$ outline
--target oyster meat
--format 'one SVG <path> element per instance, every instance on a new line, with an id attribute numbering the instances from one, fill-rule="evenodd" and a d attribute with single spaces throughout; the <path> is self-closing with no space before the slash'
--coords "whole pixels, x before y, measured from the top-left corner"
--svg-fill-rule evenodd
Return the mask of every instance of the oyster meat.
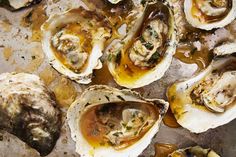
<path id="1" fill-rule="evenodd" d="M 16 136 L 20 139 L 26 143 L 31 147 L 35 149 L 43 156 L 48 155 L 52 150 L 59 136 L 60 132 L 61 124 L 60 113 L 56 106 L 56 103 L 54 99 L 54 95 L 47 89 L 38 76 L 30 74 L 22 73 L 4 73 L 0 75 L 0 129 L 8 132 Z"/>
<path id="2" fill-rule="evenodd" d="M 55 15 L 49 18 L 43 25 L 41 29 L 43 33 L 42 46 L 44 51 L 48 58 L 50 63 L 56 70 L 79 83 L 88 84 L 91 80 L 92 74 L 94 69 L 99 69 L 103 66 L 100 61 L 106 40 L 111 36 L 111 30 L 107 21 L 105 21 L 104 17 L 99 15 L 94 12 L 88 11 L 80 7 L 80 8 L 71 10 L 67 12 L 60 15 Z"/>
<path id="3" fill-rule="evenodd" d="M 192 132 L 199 133 L 203 132 L 211 128 L 215 128 L 219 126 L 223 125 L 231 121 L 236 118 L 236 89 L 236 57 L 232 55 L 227 54 L 226 56 L 217 56 L 207 68 L 192 78 L 181 82 L 177 82 L 168 89 L 168 98 L 172 112 L 173 112 L 178 123 Z M 221 51 L 216 51 L 222 54 L 226 51 L 221 47 Z M 229 47 L 227 44 L 225 48 Z"/>
<path id="4" fill-rule="evenodd" d="M 161 78 L 169 67 L 176 48 L 176 35 L 173 14 L 171 9 L 167 3 L 156 2 L 154 3 L 148 3 L 145 10 L 143 16 L 136 21 L 132 29 L 128 32 L 126 36 L 117 43 L 113 44 L 109 50 L 107 51 L 108 55 L 108 67 L 110 72 L 113 76 L 116 82 L 120 85 L 129 88 L 136 88 L 144 86 L 149 84 Z"/>
<path id="5" fill-rule="evenodd" d="M 230 23 L 235 19 L 236 15 L 236 0 L 185 0 L 184 3 L 184 10 L 187 21 L 194 27 L 206 30 L 210 30 L 216 28 L 224 27 Z"/>
<path id="6" fill-rule="evenodd" d="M 71 132 L 71 136 L 76 143 L 76 151 L 83 157 L 136 157 L 149 145 L 152 139 L 158 131 L 162 119 L 168 108 L 168 103 L 160 99 L 145 99 L 135 92 L 128 90 L 119 90 L 111 87 L 99 85 L 95 85 L 88 88 L 82 95 L 82 96 L 71 105 L 68 111 L 67 116 L 68 121 Z"/>
<path id="7" fill-rule="evenodd" d="M 180 149 L 173 152 L 172 154 L 168 155 L 168 157 L 220 157 L 214 150 L 210 149 L 205 149 L 199 146 L 195 146 L 193 147 L 189 147 L 184 149 Z"/>

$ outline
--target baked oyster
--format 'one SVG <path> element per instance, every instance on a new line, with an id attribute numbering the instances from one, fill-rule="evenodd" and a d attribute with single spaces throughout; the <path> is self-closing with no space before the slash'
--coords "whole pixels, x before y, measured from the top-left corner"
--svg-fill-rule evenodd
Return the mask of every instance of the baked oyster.
<path id="1" fill-rule="evenodd" d="M 83 84 L 87 84 L 91 82 L 92 73 L 94 69 L 100 69 L 102 66 L 100 59 L 103 53 L 104 45 L 106 41 L 111 35 L 111 30 L 107 21 L 105 21 L 104 17 L 99 15 L 94 12 L 88 11 L 80 7 L 80 8 L 71 10 L 65 13 L 59 15 L 55 15 L 51 17 L 45 22 L 41 28 L 43 33 L 42 46 L 44 51 L 48 58 L 50 63 L 56 70 L 79 83 Z"/>
<path id="2" fill-rule="evenodd" d="M 35 149 L 39 152 L 41 156 L 46 156 L 51 152 L 55 145 L 60 133 L 61 124 L 60 113 L 56 106 L 56 103 L 53 94 L 47 89 L 38 76 L 30 74 L 22 73 L 4 73 L 0 75 L 0 129 L 8 132 L 16 136 L 27 144 L 31 147 Z"/>
<path id="3" fill-rule="evenodd" d="M 7 8 L 8 9 L 12 10 L 16 10 L 26 7 L 30 6 L 34 4 L 40 3 L 42 1 L 40 0 L 0 0 L 0 7 L 2 6 Z"/>
<path id="4" fill-rule="evenodd" d="M 187 21 L 194 27 L 206 30 L 210 30 L 214 28 L 218 28 L 226 26 L 234 20 L 236 16 L 236 0 L 185 0 L 184 3 L 184 10 Z"/>
<path id="5" fill-rule="evenodd" d="M 176 35 L 173 14 L 171 9 L 167 3 L 163 3 L 158 1 L 159 2 L 151 3 L 151 2 L 147 4 L 145 11 L 142 17 L 138 19 L 132 29 L 128 32 L 126 36 L 117 43 L 111 45 L 111 48 L 107 51 L 108 55 L 108 68 L 114 79 L 119 85 L 129 88 L 136 88 L 144 86 L 149 84 L 161 78 L 164 74 L 170 65 L 176 48 Z"/>
<path id="6" fill-rule="evenodd" d="M 67 113 L 67 117 L 71 133 L 71 137 L 76 143 L 76 151 L 83 157 L 136 157 L 149 145 L 152 139 L 158 131 L 162 119 L 168 108 L 168 103 L 160 99 L 146 99 L 142 97 L 137 93 L 129 90 L 119 90 L 111 87 L 99 85 L 90 86 L 70 107 Z"/>
<path id="7" fill-rule="evenodd" d="M 195 146 L 193 147 L 189 147 L 184 149 L 180 149 L 173 152 L 172 154 L 168 155 L 168 157 L 220 157 L 216 152 L 211 149 L 205 149 L 199 146 Z"/>
<path id="8" fill-rule="evenodd" d="M 207 68 L 193 77 L 184 81 L 173 84 L 168 90 L 167 94 L 171 109 L 174 114 L 177 121 L 180 125 L 195 133 L 200 133 L 206 131 L 211 128 L 215 128 L 230 122 L 231 121 L 236 118 L 236 89 L 236 56 L 228 54 L 224 56 L 217 56 Z M 218 50 L 219 54 L 223 54 L 223 51 L 219 52 Z M 226 44 L 225 48 L 229 47 Z M 222 50 L 226 51 L 221 47 Z"/>

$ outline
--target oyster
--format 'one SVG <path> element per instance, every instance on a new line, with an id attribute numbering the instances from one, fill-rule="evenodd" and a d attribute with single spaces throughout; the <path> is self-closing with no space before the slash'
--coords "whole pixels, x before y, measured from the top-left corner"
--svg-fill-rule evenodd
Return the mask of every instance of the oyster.
<path id="1" fill-rule="evenodd" d="M 91 80 L 91 76 L 94 69 L 100 69 L 102 65 L 99 58 L 102 56 L 102 52 L 104 48 L 105 41 L 111 36 L 111 30 L 109 26 L 108 22 L 105 21 L 103 17 L 93 12 L 83 9 L 81 6 L 80 8 L 71 10 L 67 12 L 60 15 L 55 15 L 51 17 L 43 24 L 42 28 L 43 35 L 42 46 L 44 51 L 48 58 L 50 63 L 56 70 L 79 83 L 88 84 Z"/>
<path id="2" fill-rule="evenodd" d="M 191 156 L 196 157 L 220 157 L 216 152 L 211 149 L 205 149 L 199 146 L 195 146 L 193 147 L 186 148 L 184 149 L 180 149 L 176 151 L 175 151 L 171 154 L 167 156 L 170 157 L 191 157 L 189 156 L 193 157 Z"/>
<path id="3" fill-rule="evenodd" d="M 143 14 L 145 6 L 145 3 L 141 3 L 146 1 L 134 0 L 82 0 L 88 7 L 91 10 L 93 10 L 105 16 L 112 24 L 115 28 L 119 28 L 121 25 L 126 24 L 128 28 L 126 29 L 128 29 L 132 28 L 133 22 L 137 20 Z"/>
<path id="4" fill-rule="evenodd" d="M 4 73 L 0 75 L 0 129 L 8 132 L 16 136 L 23 141 L 33 148 L 37 150 L 42 156 L 49 154 L 52 150 L 59 136 L 60 132 L 61 122 L 59 114 L 60 112 L 56 107 L 56 103 L 53 95 L 45 86 L 40 80 L 38 76 L 30 74 L 22 73 Z"/>
<path id="5" fill-rule="evenodd" d="M 152 139 L 158 131 L 162 119 L 168 108 L 168 103 L 160 99 L 145 99 L 135 92 L 128 90 L 120 90 L 106 86 L 98 85 L 89 87 L 82 95 L 81 98 L 77 99 L 70 107 L 67 114 L 68 121 L 71 132 L 71 136 L 76 143 L 76 150 L 81 156 L 86 157 L 136 157 L 148 146 Z"/>
<path id="6" fill-rule="evenodd" d="M 161 2 L 157 2 L 153 3 L 148 3 L 145 12 L 141 18 L 137 21 L 133 27 L 124 38 L 117 43 L 113 44 L 108 51 L 108 67 L 110 72 L 113 76 L 116 82 L 120 85 L 129 88 L 136 88 L 144 86 L 149 84 L 161 78 L 164 74 L 170 65 L 176 48 L 176 35 L 173 15 L 172 11 L 168 5 Z"/>
<path id="7" fill-rule="evenodd" d="M 194 27 L 206 30 L 210 30 L 214 28 L 218 28 L 226 26 L 234 20 L 236 15 L 236 0 L 185 0 L 184 3 L 184 10 L 187 21 Z"/>
<path id="8" fill-rule="evenodd" d="M 208 67 L 204 70 L 192 78 L 181 82 L 176 83 L 169 88 L 167 94 L 171 109 L 174 114 L 177 121 L 180 125 L 195 133 L 200 133 L 205 131 L 211 128 L 215 128 L 230 122 L 231 121 L 236 118 L 236 89 L 236 57 L 228 54 L 228 55 L 221 57 L 216 57 Z"/>
<path id="9" fill-rule="evenodd" d="M 36 4 L 41 2 L 41 0 L 0 0 L 0 6 L 3 6 L 11 10 L 17 10 L 22 8 L 27 7 L 31 5 Z"/>

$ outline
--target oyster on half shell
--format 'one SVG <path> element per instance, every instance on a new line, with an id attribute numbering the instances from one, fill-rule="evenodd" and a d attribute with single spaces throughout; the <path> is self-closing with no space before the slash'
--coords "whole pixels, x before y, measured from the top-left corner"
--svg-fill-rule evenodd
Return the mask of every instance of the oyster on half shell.
<path id="1" fill-rule="evenodd" d="M 217 56 L 207 68 L 193 77 L 187 80 L 173 84 L 168 90 L 167 94 L 171 109 L 174 114 L 177 121 L 180 125 L 195 133 L 200 133 L 206 131 L 211 128 L 215 128 L 230 122 L 231 121 L 236 118 L 236 57 L 233 55 L 228 54 L 223 56 Z M 220 54 L 224 54 L 225 50 L 221 47 L 217 52 Z M 227 44 L 225 48 L 229 48 Z M 218 51 L 222 49 L 222 52 Z"/>
<path id="2" fill-rule="evenodd" d="M 185 0 L 184 3 L 184 10 L 187 21 L 194 27 L 206 30 L 210 30 L 214 28 L 218 28 L 226 26 L 234 20 L 236 16 L 236 0 Z"/>
<path id="3" fill-rule="evenodd" d="M 135 92 L 128 90 L 119 90 L 111 87 L 99 85 L 95 85 L 88 88 L 70 107 L 68 111 L 67 116 L 72 138 L 76 143 L 76 151 L 83 157 L 137 157 L 150 143 L 152 139 L 158 131 L 162 119 L 168 108 L 168 103 L 160 99 L 145 99 Z"/>
<path id="4" fill-rule="evenodd" d="M 220 157 L 214 150 L 210 149 L 205 149 L 199 146 L 193 146 L 195 147 L 190 147 L 182 149 L 177 150 L 172 153 L 173 154 L 168 155 L 168 157 Z"/>
<path id="5" fill-rule="evenodd" d="M 176 36 L 174 20 L 172 11 L 168 4 L 160 2 L 156 2 L 154 3 L 148 3 L 144 12 L 143 16 L 138 19 L 132 29 L 128 32 L 126 36 L 118 42 L 111 45 L 111 48 L 107 50 L 108 56 L 108 67 L 110 72 L 113 76 L 115 81 L 120 85 L 129 88 L 136 88 L 144 86 L 149 84 L 161 78 L 164 74 L 170 65 L 176 48 Z"/>
<path id="6" fill-rule="evenodd" d="M 110 38 L 111 34 L 111 30 L 108 22 L 101 16 L 92 11 L 88 11 L 80 7 L 80 8 L 71 10 L 65 13 L 59 15 L 55 15 L 51 17 L 45 22 L 41 28 L 43 33 L 42 46 L 44 51 L 48 58 L 50 63 L 56 70 L 79 83 L 88 84 L 91 80 L 92 74 L 94 69 L 100 69 L 102 65 L 99 58 L 101 57 L 106 39 Z"/>
<path id="7" fill-rule="evenodd" d="M 22 73 L 4 73 L 0 75 L 0 129 L 8 132 L 16 136 L 30 146 L 38 151 L 40 155 L 45 156 L 49 154 L 53 149 L 60 134 L 61 122 L 60 114 L 59 110 L 56 106 L 54 95 L 47 89 L 38 76 L 30 74 Z"/>

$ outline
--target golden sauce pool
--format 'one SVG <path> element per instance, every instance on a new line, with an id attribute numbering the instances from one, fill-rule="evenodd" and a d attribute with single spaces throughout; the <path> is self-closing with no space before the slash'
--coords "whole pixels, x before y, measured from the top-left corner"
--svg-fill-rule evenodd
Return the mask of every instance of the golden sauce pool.
<path id="1" fill-rule="evenodd" d="M 129 102 L 116 102 L 112 103 L 108 103 L 94 106 L 86 110 L 81 117 L 80 122 L 80 126 L 82 134 L 87 141 L 94 147 L 98 147 L 111 146 L 116 149 L 119 150 L 128 147 L 137 141 L 144 136 L 144 135 L 150 128 L 154 123 L 153 124 L 149 127 L 143 130 L 136 137 L 136 135 L 129 138 L 123 141 L 116 145 L 112 144 L 106 136 L 109 132 L 121 129 L 121 121 L 123 120 L 122 115 L 122 111 L 125 109 L 139 109 L 143 111 L 154 119 L 154 122 L 159 119 L 157 118 L 160 116 L 156 113 L 159 113 L 158 108 L 155 106 L 147 103 Z"/>
<path id="2" fill-rule="evenodd" d="M 174 114 L 172 112 L 170 108 L 169 108 L 163 119 L 164 124 L 169 127 L 173 128 L 177 128 L 181 127 L 178 123 L 174 116 Z"/>
<path id="3" fill-rule="evenodd" d="M 100 69 L 95 69 L 93 74 L 92 83 L 92 84 L 96 85 L 97 84 L 108 84 L 112 82 L 114 82 L 113 78 L 106 64 L 103 64 L 103 67 Z"/>
<path id="4" fill-rule="evenodd" d="M 80 43 L 77 44 L 80 44 L 83 51 L 87 53 L 90 53 L 92 50 L 92 34 L 90 32 L 83 30 L 82 26 L 78 23 L 73 23 L 66 25 L 63 29 L 70 32 L 76 36 L 79 36 L 80 40 Z M 68 63 L 68 61 L 66 55 L 62 54 L 64 53 L 59 51 L 51 44 L 51 48 L 53 49 L 55 55 L 60 62 L 65 66 L 71 70 L 77 73 L 79 73 L 85 69 L 87 64 L 87 60 L 86 63 L 79 69 L 74 69 L 72 65 Z"/>
<path id="5" fill-rule="evenodd" d="M 168 157 L 168 155 L 175 151 L 176 149 L 177 151 L 177 146 L 173 144 L 157 143 L 154 145 L 155 149 L 155 156 L 153 157 Z"/>
<path id="6" fill-rule="evenodd" d="M 198 70 L 205 69 L 211 62 L 213 57 L 213 53 L 208 50 L 208 48 L 204 48 L 200 51 L 199 51 L 190 44 L 181 45 L 181 43 L 177 48 L 174 57 L 187 64 L 196 64 L 198 66 Z"/>

